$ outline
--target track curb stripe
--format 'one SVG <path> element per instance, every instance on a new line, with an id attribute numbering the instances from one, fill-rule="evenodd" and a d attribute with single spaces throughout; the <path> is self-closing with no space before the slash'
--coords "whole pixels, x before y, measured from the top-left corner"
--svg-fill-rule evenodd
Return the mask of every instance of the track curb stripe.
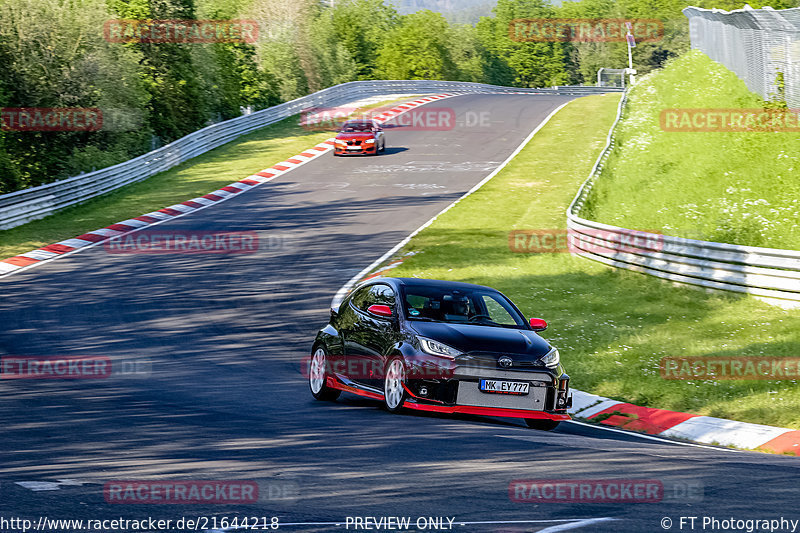
<path id="1" fill-rule="evenodd" d="M 588 420 L 598 420 L 601 425 L 613 426 L 628 430 L 644 432 L 653 435 L 659 434 L 697 415 L 646 407 L 637 406 L 629 403 L 620 403 L 588 416 Z"/>
<path id="2" fill-rule="evenodd" d="M 772 453 L 800 455 L 800 431 L 784 428 L 755 424 L 662 409 L 639 406 L 579 391 L 573 389 L 573 407 L 569 410 L 573 417 L 594 424 L 658 436 L 683 439 L 702 444 L 729 446 L 741 449 L 766 451 Z"/>

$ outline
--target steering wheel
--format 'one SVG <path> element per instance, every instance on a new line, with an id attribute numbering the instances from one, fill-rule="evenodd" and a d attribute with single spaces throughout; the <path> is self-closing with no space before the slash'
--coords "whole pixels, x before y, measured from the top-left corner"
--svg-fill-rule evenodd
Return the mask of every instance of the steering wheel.
<path id="1" fill-rule="evenodd" d="M 476 321 L 474 320 L 481 319 L 486 319 L 493 322 L 492 317 L 484 314 L 479 314 L 473 316 L 469 318 L 469 322 Z"/>

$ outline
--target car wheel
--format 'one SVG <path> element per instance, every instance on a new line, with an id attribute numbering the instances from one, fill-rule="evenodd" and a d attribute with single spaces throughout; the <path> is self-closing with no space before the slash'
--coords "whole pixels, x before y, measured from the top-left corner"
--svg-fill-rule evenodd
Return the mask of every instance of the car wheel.
<path id="1" fill-rule="evenodd" d="M 320 346 L 316 348 L 312 356 L 309 367 L 309 384 L 311 392 L 315 399 L 322 401 L 332 401 L 337 399 L 341 395 L 341 390 L 330 388 L 327 384 L 327 354 L 324 348 Z"/>
<path id="2" fill-rule="evenodd" d="M 382 141 L 380 149 L 380 152 L 385 152 L 385 141 L 386 140 Z"/>
<path id="3" fill-rule="evenodd" d="M 560 423 L 560 421 L 547 419 L 524 419 L 529 428 L 545 431 L 551 431 L 555 429 Z"/>
<path id="4" fill-rule="evenodd" d="M 384 403 L 387 409 L 391 412 L 399 412 L 402 408 L 407 396 L 404 386 L 405 382 L 405 370 L 403 360 L 398 357 L 391 358 L 387 365 L 384 380 Z"/>

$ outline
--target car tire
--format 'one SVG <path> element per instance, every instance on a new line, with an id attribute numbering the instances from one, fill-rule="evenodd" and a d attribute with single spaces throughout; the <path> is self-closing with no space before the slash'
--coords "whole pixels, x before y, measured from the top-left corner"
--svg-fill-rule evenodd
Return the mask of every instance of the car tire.
<path id="1" fill-rule="evenodd" d="M 551 431 L 555 429 L 560 423 L 560 421 L 547 419 L 530 419 L 524 419 L 529 428 L 545 431 Z"/>
<path id="2" fill-rule="evenodd" d="M 387 364 L 384 375 L 384 404 L 387 410 L 394 413 L 401 412 L 407 396 L 407 392 L 404 386 L 406 382 L 406 375 L 405 366 L 402 358 L 398 357 L 391 357 Z"/>
<path id="3" fill-rule="evenodd" d="M 334 401 L 341 395 L 341 390 L 331 388 L 327 384 L 327 353 L 323 346 L 317 346 L 313 352 L 309 365 L 308 371 L 309 375 L 309 387 L 314 398 L 321 401 Z"/>
<path id="4" fill-rule="evenodd" d="M 386 140 L 382 141 L 379 152 L 385 152 L 385 141 Z"/>

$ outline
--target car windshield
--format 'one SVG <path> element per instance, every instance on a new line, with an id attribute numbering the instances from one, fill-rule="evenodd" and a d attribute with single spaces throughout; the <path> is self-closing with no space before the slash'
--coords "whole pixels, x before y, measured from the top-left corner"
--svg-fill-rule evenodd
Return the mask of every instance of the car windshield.
<path id="1" fill-rule="evenodd" d="M 519 329 L 525 329 L 525 320 L 500 293 L 483 289 L 453 289 L 444 287 L 408 286 L 403 289 L 406 319 L 413 320 L 468 324 Z"/>
<path id="2" fill-rule="evenodd" d="M 360 122 L 348 122 L 343 125 L 341 132 L 347 133 L 360 132 L 369 132 L 372 130 L 372 126 L 370 123 Z"/>

